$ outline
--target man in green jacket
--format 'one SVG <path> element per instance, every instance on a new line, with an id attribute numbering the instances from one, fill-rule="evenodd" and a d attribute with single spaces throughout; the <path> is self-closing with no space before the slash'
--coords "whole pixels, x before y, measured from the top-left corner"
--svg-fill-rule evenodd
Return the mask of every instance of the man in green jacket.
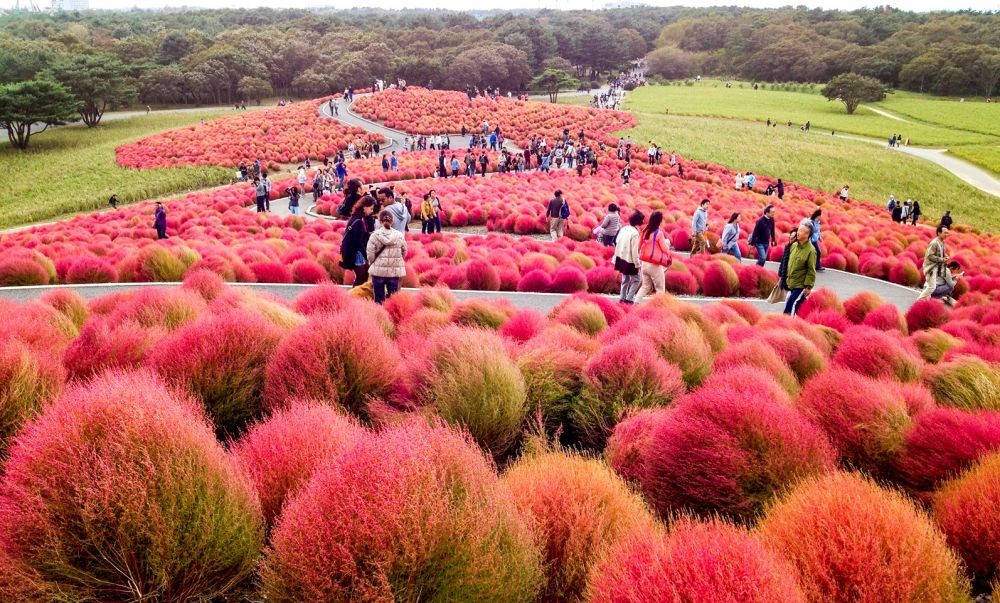
<path id="1" fill-rule="evenodd" d="M 789 293 L 783 314 L 795 315 L 801 302 L 807 298 L 815 284 L 816 274 L 816 251 L 810 240 L 812 232 L 812 224 L 804 220 L 798 227 L 796 240 L 792 244 L 787 269 L 786 283 Z"/>

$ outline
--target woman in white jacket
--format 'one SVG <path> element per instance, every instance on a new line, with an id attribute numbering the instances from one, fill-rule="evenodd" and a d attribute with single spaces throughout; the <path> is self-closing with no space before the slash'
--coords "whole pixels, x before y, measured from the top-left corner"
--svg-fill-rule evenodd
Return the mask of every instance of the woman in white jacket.
<path id="1" fill-rule="evenodd" d="M 375 303 L 382 304 L 386 298 L 398 291 L 400 279 L 406 275 L 405 262 L 407 247 L 403 233 L 393 228 L 393 213 L 387 210 L 382 210 L 379 215 L 379 221 L 382 227 L 371 234 L 367 244 L 367 257 L 370 263 L 369 274 L 372 281 Z"/>
<path id="2" fill-rule="evenodd" d="M 640 286 L 639 270 L 640 266 L 639 254 L 640 234 L 637 228 L 643 224 L 645 217 L 640 211 L 636 211 L 630 216 L 628 225 L 622 227 L 618 232 L 614 258 L 615 269 L 622 274 L 622 281 L 619 302 L 629 304 L 633 303 Z"/>

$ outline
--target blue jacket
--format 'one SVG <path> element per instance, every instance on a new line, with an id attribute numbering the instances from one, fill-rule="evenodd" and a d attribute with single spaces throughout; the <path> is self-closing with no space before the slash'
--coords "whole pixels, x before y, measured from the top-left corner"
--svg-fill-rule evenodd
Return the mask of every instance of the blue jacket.
<path id="1" fill-rule="evenodd" d="M 813 230 L 809 240 L 813 243 L 817 243 L 821 239 L 820 224 L 819 220 L 812 220 Z"/>
<path id="2" fill-rule="evenodd" d="M 695 212 L 692 219 L 692 231 L 695 235 L 701 233 L 707 230 L 708 223 L 707 210 L 700 206 Z"/>

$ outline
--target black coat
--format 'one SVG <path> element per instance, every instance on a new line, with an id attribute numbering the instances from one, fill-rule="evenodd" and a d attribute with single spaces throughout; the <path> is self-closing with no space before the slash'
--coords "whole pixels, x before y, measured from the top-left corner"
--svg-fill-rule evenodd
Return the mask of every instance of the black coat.
<path id="1" fill-rule="evenodd" d="M 366 252 L 368 241 L 375 228 L 375 216 L 358 217 L 352 216 L 347 224 L 341 246 L 341 266 L 346 269 L 352 269 L 356 267 L 355 259 L 359 252 L 364 256 Z"/>
<path id="2" fill-rule="evenodd" d="M 753 230 L 748 241 L 752 245 L 769 245 L 776 242 L 775 227 L 774 220 L 765 216 L 760 216 L 756 222 Z"/>

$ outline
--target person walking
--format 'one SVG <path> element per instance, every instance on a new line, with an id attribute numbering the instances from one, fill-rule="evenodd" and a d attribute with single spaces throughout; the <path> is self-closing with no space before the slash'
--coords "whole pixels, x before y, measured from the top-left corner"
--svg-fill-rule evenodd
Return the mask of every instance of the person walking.
<path id="1" fill-rule="evenodd" d="M 779 200 L 782 200 L 784 195 L 785 190 L 785 186 L 781 178 L 778 178 L 776 186 L 777 196 Z"/>
<path id="2" fill-rule="evenodd" d="M 257 213 L 261 213 L 265 211 L 265 199 L 267 195 L 265 187 L 259 177 L 254 177 L 253 184 L 255 192 L 256 208 Z"/>
<path id="3" fill-rule="evenodd" d="M 810 237 L 810 241 L 814 246 L 816 254 L 816 270 L 821 272 L 825 270 L 820 264 L 821 256 L 821 252 L 819 243 L 822 239 L 821 228 L 821 221 L 822 209 L 816 209 L 810 217 L 811 226 L 812 232 Z"/>
<path id="4" fill-rule="evenodd" d="M 170 237 L 166 234 L 167 226 L 167 213 L 165 208 L 161 202 L 156 202 L 154 216 L 154 227 L 157 233 L 157 239 L 166 239 Z"/>
<path id="5" fill-rule="evenodd" d="M 432 234 L 435 230 L 435 220 L 437 216 L 437 211 L 434 207 L 432 201 L 433 191 L 429 191 L 424 197 L 421 205 L 420 216 L 422 226 L 421 230 L 422 234 Z"/>
<path id="6" fill-rule="evenodd" d="M 608 213 L 604 218 L 600 226 L 600 234 L 599 239 L 602 244 L 613 248 L 616 244 L 616 240 L 621 227 L 619 208 L 617 204 L 611 203 L 608 207 Z"/>
<path id="7" fill-rule="evenodd" d="M 292 215 L 299 215 L 300 199 L 300 193 L 298 187 L 293 186 L 285 190 L 289 193 L 289 210 Z"/>
<path id="8" fill-rule="evenodd" d="M 354 271 L 355 277 L 352 287 L 357 287 L 365 283 L 368 279 L 367 245 L 370 237 L 375 228 L 374 212 L 376 205 L 375 199 L 366 194 L 355 206 L 352 214 L 346 225 L 341 245 L 341 268 Z"/>
<path id="9" fill-rule="evenodd" d="M 929 244 L 925 254 L 922 268 L 925 278 L 925 285 L 918 297 L 918 301 L 932 296 L 938 283 L 942 279 L 944 270 L 950 258 L 946 250 L 945 242 L 950 234 L 950 229 L 942 224 L 937 227 L 936 236 Z"/>
<path id="10" fill-rule="evenodd" d="M 953 220 L 950 214 L 950 210 L 947 210 L 940 220 L 939 225 L 950 229 L 952 226 Z"/>
<path id="11" fill-rule="evenodd" d="M 756 251 L 756 265 L 763 267 L 765 264 L 768 256 L 769 248 L 776 245 L 774 214 L 774 205 L 767 205 L 764 209 L 762 216 L 756 221 L 754 228 L 749 238 L 748 243 L 754 247 Z"/>
<path id="12" fill-rule="evenodd" d="M 911 209 L 911 224 L 915 226 L 921 214 L 921 209 L 918 201 L 915 200 Z"/>
<path id="13" fill-rule="evenodd" d="M 735 257 L 741 262 L 742 258 L 739 246 L 740 227 L 739 229 L 740 215 L 738 212 L 733 212 L 724 229 L 721 238 L 721 246 L 723 251 Z"/>
<path id="14" fill-rule="evenodd" d="M 398 291 L 400 279 L 406 275 L 405 262 L 407 247 L 404 235 L 394 225 L 396 218 L 390 210 L 383 210 L 379 215 L 379 221 L 382 227 L 374 231 L 369 239 L 366 247 L 367 255 L 371 260 L 369 271 L 373 286 L 374 300 L 377 304 L 381 304 L 389 297 Z"/>
<path id="15" fill-rule="evenodd" d="M 614 262 L 615 268 L 622 276 L 620 303 L 632 304 L 640 287 L 641 281 L 639 274 L 640 258 L 640 241 L 641 237 L 638 227 L 643 224 L 645 217 L 640 211 L 636 211 L 630 216 L 628 224 L 621 228 L 618 234 L 615 249 Z"/>
<path id="16" fill-rule="evenodd" d="M 304 165 L 299 165 L 297 171 L 297 181 L 299 190 L 303 191 L 306 189 L 307 175 L 306 169 Z"/>
<path id="17" fill-rule="evenodd" d="M 563 192 L 558 189 L 554 192 L 554 196 L 549 202 L 545 213 L 549 223 L 549 230 L 552 242 L 563 236 L 566 219 L 569 213 L 568 203 L 563 197 Z"/>
<path id="18" fill-rule="evenodd" d="M 708 244 L 704 234 L 708 226 L 708 210 L 710 203 L 710 199 L 703 199 L 692 217 L 692 243 L 690 255 L 693 256 L 699 253 L 709 253 Z"/>
<path id="19" fill-rule="evenodd" d="M 790 244 L 790 250 L 784 280 L 789 293 L 783 314 L 795 316 L 802 302 L 809 296 L 815 283 L 816 275 L 816 249 L 811 242 L 812 231 L 811 222 L 803 221 L 797 229 L 795 241 Z"/>
<path id="20" fill-rule="evenodd" d="M 637 301 L 650 294 L 657 294 L 665 292 L 665 269 L 672 264 L 669 237 L 661 228 L 663 216 L 662 211 L 654 211 L 642 233 L 639 258 L 641 263 L 640 272 L 641 285 L 635 299 Z"/>

